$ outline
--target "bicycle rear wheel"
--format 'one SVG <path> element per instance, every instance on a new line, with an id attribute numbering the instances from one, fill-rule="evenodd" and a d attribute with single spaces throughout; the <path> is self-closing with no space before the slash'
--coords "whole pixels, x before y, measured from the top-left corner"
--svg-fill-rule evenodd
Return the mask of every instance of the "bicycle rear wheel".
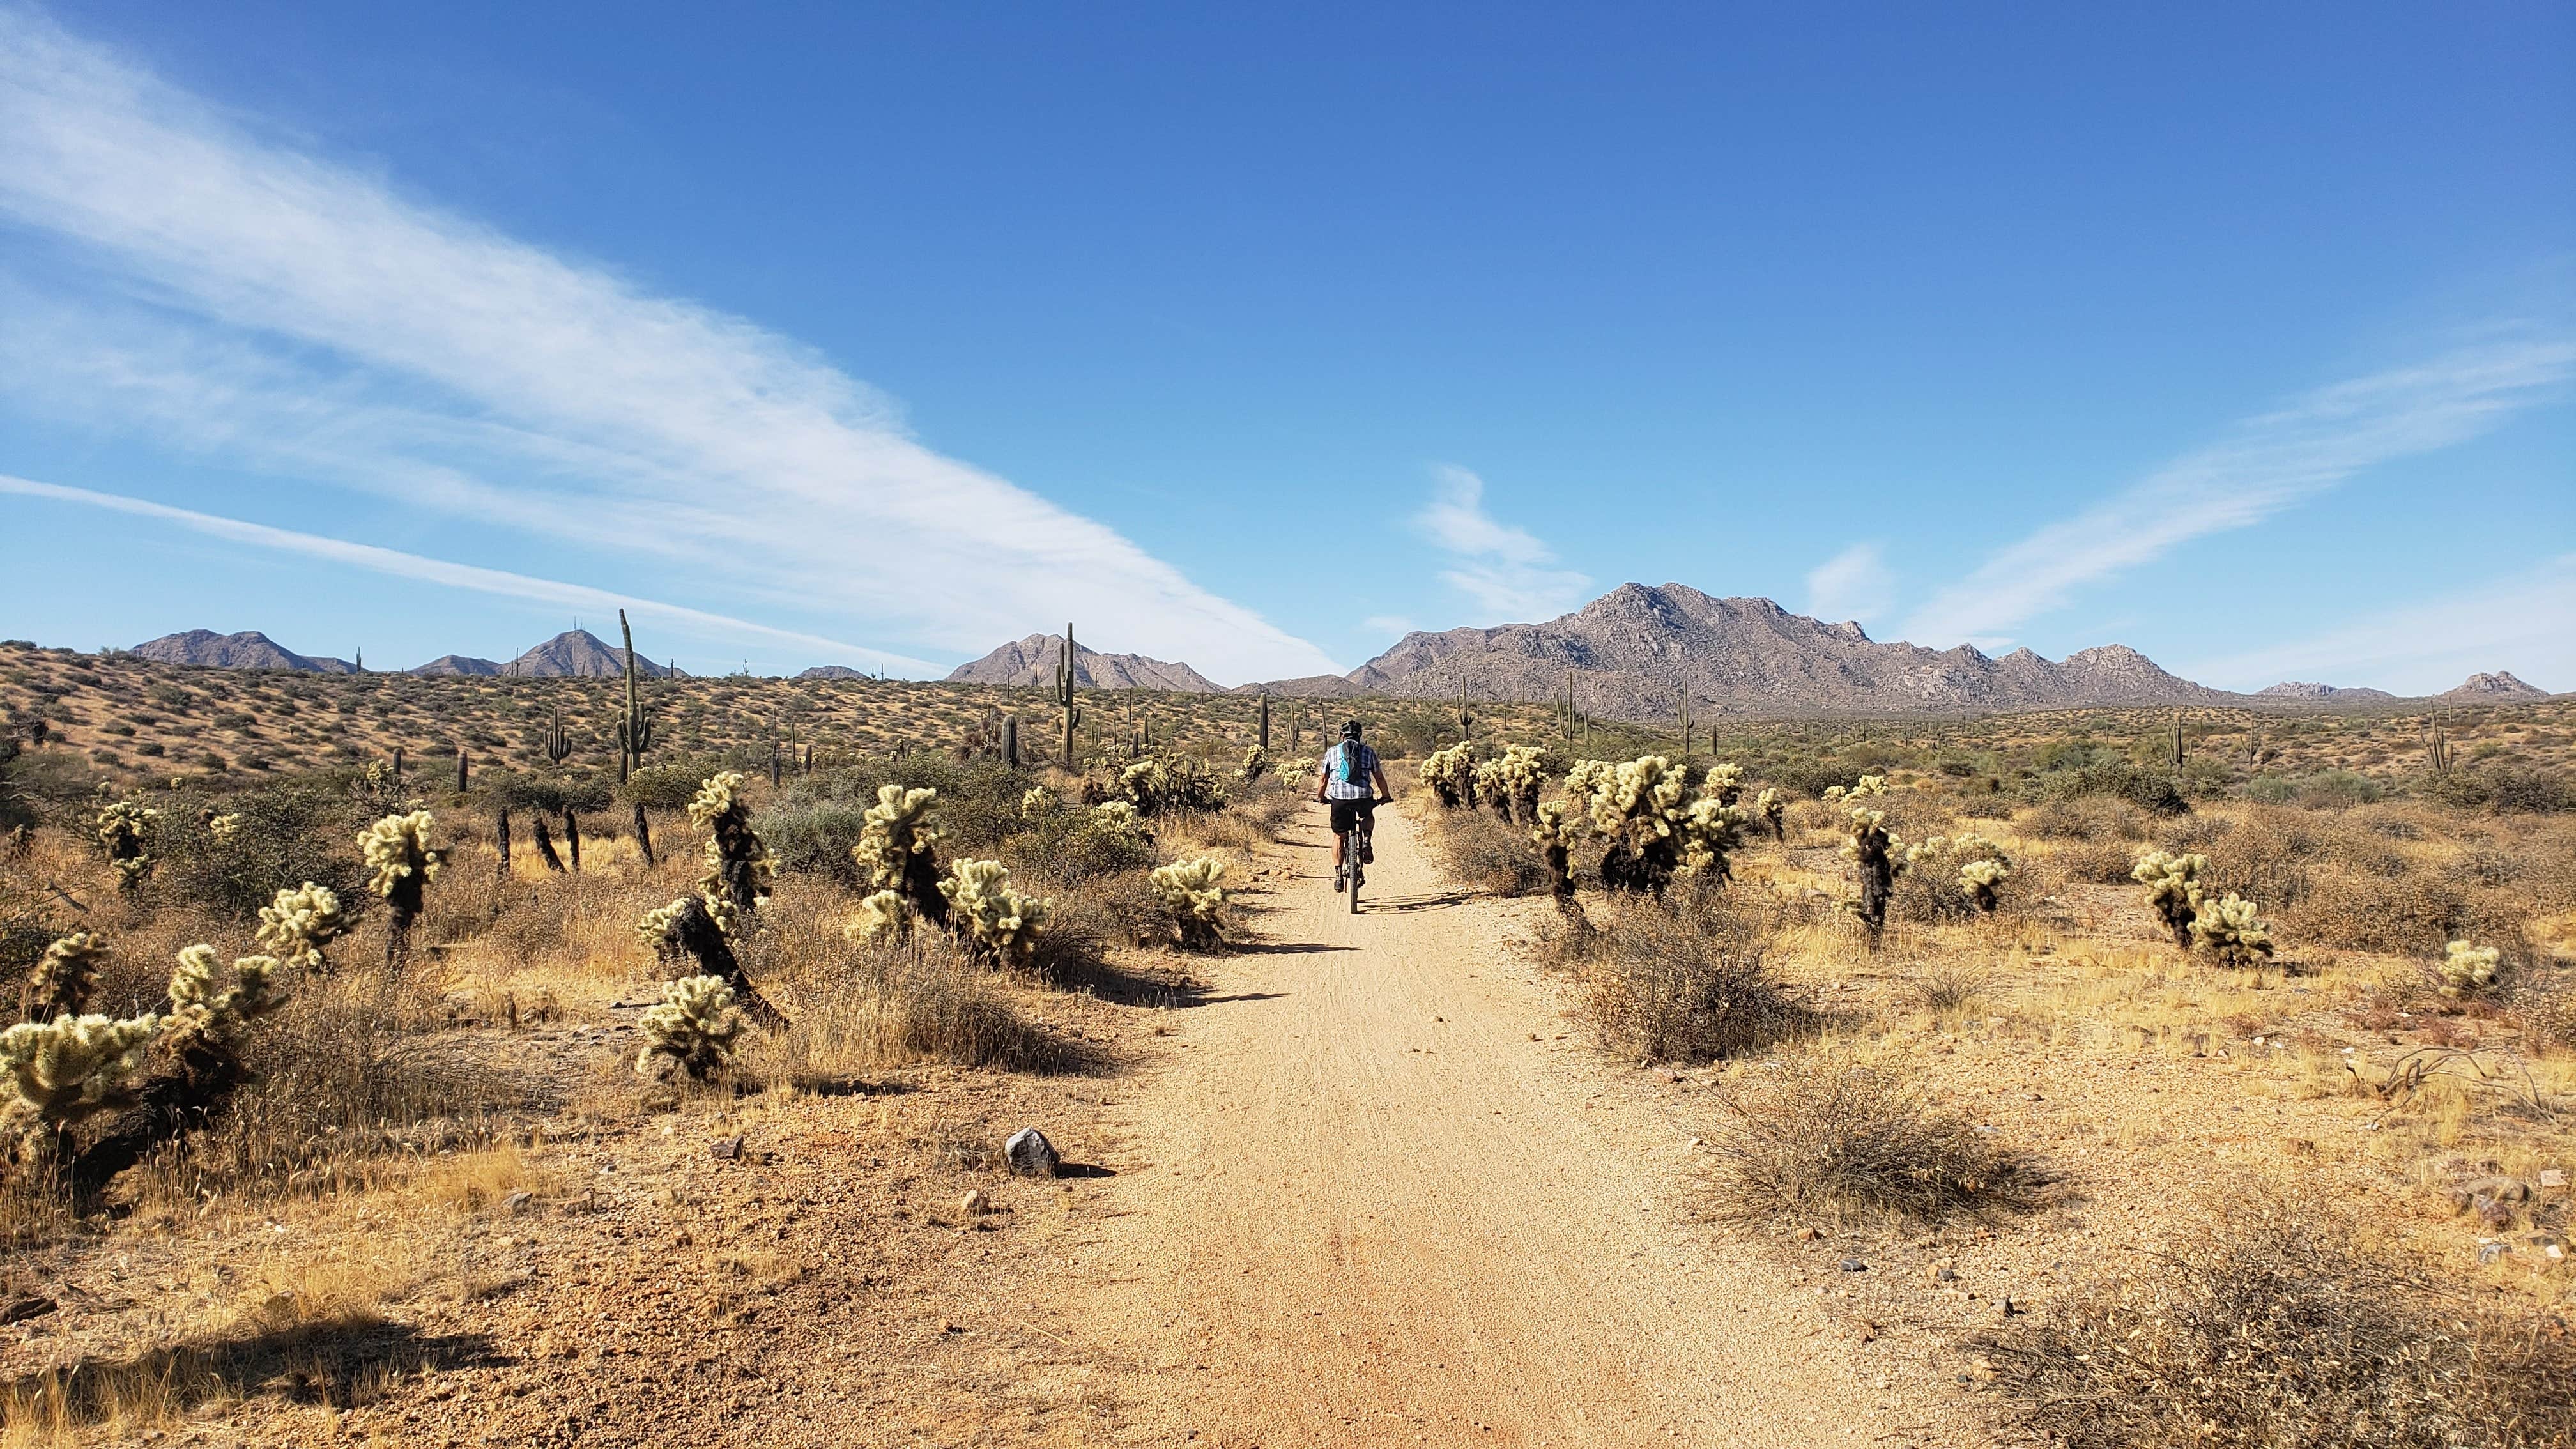
<path id="1" fill-rule="evenodd" d="M 1356 914 L 1360 909 L 1360 888 L 1364 881 L 1362 858 L 1366 850 L 1367 834 L 1361 830 L 1354 830 L 1347 840 L 1346 850 L 1348 881 L 1347 895 L 1349 912 Z"/>

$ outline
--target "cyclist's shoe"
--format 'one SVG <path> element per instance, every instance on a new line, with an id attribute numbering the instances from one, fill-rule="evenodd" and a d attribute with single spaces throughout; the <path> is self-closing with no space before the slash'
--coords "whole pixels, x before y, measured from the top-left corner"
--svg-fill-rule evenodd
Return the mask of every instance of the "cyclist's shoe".
<path id="1" fill-rule="evenodd" d="M 1361 845 L 1360 860 L 1363 865 L 1374 863 L 1373 845 L 1365 842 Z"/>
<path id="2" fill-rule="evenodd" d="M 1342 871 L 1337 870 L 1332 880 L 1332 890 L 1336 893 L 1343 892 L 1345 885 L 1345 876 Z"/>

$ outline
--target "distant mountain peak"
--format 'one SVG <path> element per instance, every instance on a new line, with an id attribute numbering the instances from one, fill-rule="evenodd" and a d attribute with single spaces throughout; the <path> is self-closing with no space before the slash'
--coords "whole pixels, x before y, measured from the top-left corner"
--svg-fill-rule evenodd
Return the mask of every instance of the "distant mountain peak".
<path id="1" fill-rule="evenodd" d="M 1077 642 L 1075 664 L 1076 684 L 1081 687 L 1104 689 L 1145 689 L 1197 693 L 1225 692 L 1186 663 L 1168 662 L 1133 654 L 1103 654 Z M 952 670 L 946 681 L 998 685 L 1032 685 L 1052 683 L 1064 637 L 1041 632 L 1000 646 L 981 658 Z"/>
<path id="2" fill-rule="evenodd" d="M 132 652 L 140 657 L 168 664 L 229 669 L 272 669 L 345 674 L 357 672 L 357 665 L 337 658 L 303 656 L 278 645 L 261 631 L 245 631 L 221 636 L 203 628 L 158 637 L 135 646 Z"/>
<path id="3" fill-rule="evenodd" d="M 2390 700 L 2397 697 L 2386 691 L 2371 688 L 2343 687 L 2308 681 L 2285 681 L 2255 691 L 2255 698 L 2297 701 L 2367 701 Z"/>
<path id="4" fill-rule="evenodd" d="M 2549 692 L 2521 680 L 2507 670 L 2489 673 L 2472 673 L 2462 684 L 2434 697 L 2441 700 L 2460 701 L 2494 701 L 2514 699 L 2536 699 L 2549 697 Z"/>
<path id="5" fill-rule="evenodd" d="M 626 667 L 623 649 L 613 648 L 585 629 L 572 629 L 558 635 L 497 668 L 498 673 L 520 677 L 592 677 L 622 676 Z M 647 678 L 667 678 L 679 673 L 675 669 L 655 663 L 639 654 L 636 661 L 638 674 Z"/>

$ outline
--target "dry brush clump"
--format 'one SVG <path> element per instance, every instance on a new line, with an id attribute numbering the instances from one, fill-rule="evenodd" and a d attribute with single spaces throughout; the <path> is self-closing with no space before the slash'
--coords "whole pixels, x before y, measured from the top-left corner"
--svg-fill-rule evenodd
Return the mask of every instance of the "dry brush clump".
<path id="1" fill-rule="evenodd" d="M 1702 1063 L 1746 1055 L 1819 1031 L 1826 1019 L 1766 965 L 1766 931 L 1712 891 L 1699 890 L 1664 903 L 1637 901 L 1623 905 L 1601 931 L 1569 931 L 1560 937 L 1561 959 L 1576 971 L 1585 1013 L 1608 1050 L 1629 1059 Z"/>
<path id="2" fill-rule="evenodd" d="M 2361 1239 L 2337 1204 L 2253 1191 L 2224 1198 L 2191 1216 L 2191 1231 L 2015 1330 L 1980 1342 L 2023 1426 L 2071 1449 L 2331 1449 L 2452 1449 L 2455 1445 L 2502 1449 L 2576 1442 L 2576 1345 L 2559 1326 L 2509 1316 L 2462 1293 L 2429 1287 L 2422 1270 Z"/>
<path id="3" fill-rule="evenodd" d="M 2034 1162 L 1966 1119 L 1930 1105 L 1917 1090 L 1885 1068 L 1861 1066 L 1825 1051 L 1801 1051 L 1761 1064 L 1719 1096 L 1726 1118 L 1715 1140 L 1718 1185 L 1728 1212 L 1741 1221 L 1908 1221 L 1925 1224 L 2036 1207 L 2052 1178 Z"/>

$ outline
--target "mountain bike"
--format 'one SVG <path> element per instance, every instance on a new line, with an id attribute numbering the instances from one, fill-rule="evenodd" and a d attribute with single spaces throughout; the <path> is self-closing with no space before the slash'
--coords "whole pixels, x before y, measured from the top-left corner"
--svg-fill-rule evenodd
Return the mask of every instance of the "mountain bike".
<path id="1" fill-rule="evenodd" d="M 1340 882 L 1348 901 L 1349 912 L 1356 914 L 1360 911 L 1359 894 L 1365 879 L 1364 870 L 1365 857 L 1370 854 L 1370 840 L 1373 833 L 1373 815 L 1363 815 L 1355 825 L 1344 848 L 1345 861 L 1340 870 Z"/>

